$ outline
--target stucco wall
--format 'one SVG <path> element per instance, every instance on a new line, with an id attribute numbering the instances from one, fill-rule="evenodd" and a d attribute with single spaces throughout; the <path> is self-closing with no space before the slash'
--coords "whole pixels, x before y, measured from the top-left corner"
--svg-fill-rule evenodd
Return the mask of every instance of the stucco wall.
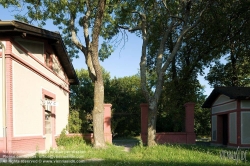
<path id="1" fill-rule="evenodd" d="M 44 89 L 54 94 L 55 94 L 58 105 L 55 109 L 56 120 L 55 124 L 56 130 L 56 134 L 59 135 L 62 130 L 67 124 L 68 111 L 69 105 L 68 96 L 68 92 L 65 90 L 68 89 L 68 84 L 30 56 L 26 54 L 24 54 L 21 50 L 14 46 L 15 51 L 16 55 L 27 65 L 23 65 L 22 63 L 13 61 L 13 112 L 13 137 L 28 136 L 32 136 L 43 135 L 43 108 L 41 100 L 43 99 L 42 93 L 42 89 Z M 59 87 L 63 85 L 64 89 Z"/>
<path id="2" fill-rule="evenodd" d="M 64 127 L 65 128 L 68 123 L 69 106 L 69 97 L 68 93 L 64 93 L 63 91 L 58 90 L 57 93 L 58 94 L 56 99 L 59 103 L 57 107 L 56 108 L 56 133 L 54 134 L 59 135 L 60 135 L 60 134 Z"/>
<path id="3" fill-rule="evenodd" d="M 16 56 L 17 56 L 23 60 L 29 65 L 34 67 L 36 70 L 41 71 L 42 71 L 43 74 L 50 78 L 54 81 L 58 83 L 61 83 L 61 86 L 63 86 L 67 87 L 64 82 L 61 81 L 65 79 L 66 78 L 61 78 L 55 75 L 52 71 L 47 69 L 42 65 L 40 65 L 45 63 L 39 61 L 39 60 L 35 59 L 37 58 L 31 54 L 29 55 L 25 53 L 16 46 L 14 44 L 12 48 L 13 52 L 17 53 Z M 32 58 L 29 56 L 33 56 L 33 58 Z M 41 64 L 38 63 L 40 62 Z"/>
<path id="4" fill-rule="evenodd" d="M 35 40 L 30 41 L 32 40 L 27 40 L 19 38 L 15 38 L 17 39 L 15 41 L 24 47 L 25 49 L 26 50 L 34 55 L 39 61 L 43 63 L 44 61 L 44 56 L 43 58 L 44 50 L 44 46 L 43 42 L 33 41 Z"/>
<path id="5" fill-rule="evenodd" d="M 213 104 L 213 106 L 225 103 L 225 102 L 229 102 L 234 100 L 232 98 L 231 100 L 228 96 L 222 95 L 221 94 Z"/>
<path id="6" fill-rule="evenodd" d="M 230 128 L 229 133 L 229 143 L 236 144 L 237 144 L 237 113 L 235 112 L 231 113 L 229 115 L 229 130 Z"/>
<path id="7" fill-rule="evenodd" d="M 0 100 L 1 98 L 0 103 L 0 111 L 1 109 L 0 114 L 0 129 L 3 129 L 2 120 L 2 60 L 0 57 L 0 77 L 1 75 L 0 79 L 1 77 L 0 82 L 0 96 L 1 94 Z M 0 132 L 0 137 L 3 137 L 3 132 Z"/>
<path id="8" fill-rule="evenodd" d="M 61 78 L 66 79 L 67 79 L 67 77 L 64 73 L 64 71 L 57 57 L 53 54 L 52 56 L 53 66 L 52 64 L 53 68 L 53 71 L 57 73 L 57 76 L 58 74 Z"/>
<path id="9" fill-rule="evenodd" d="M 54 53 L 53 52 L 50 45 L 46 44 L 45 44 L 42 42 L 25 40 L 20 38 L 18 38 L 14 41 L 18 42 L 14 44 L 12 49 L 14 54 L 19 55 L 24 59 L 28 60 L 29 58 L 29 56 L 21 50 L 21 48 L 16 47 L 15 44 L 20 46 L 26 50 L 27 52 L 32 54 L 40 63 L 44 64 L 45 56 L 45 52 L 48 52 L 45 50 L 49 50 L 52 60 L 52 70 L 59 76 L 63 79 L 67 79 L 67 77 L 64 73 L 63 69 L 58 59 Z M 47 49 L 43 49 L 44 47 L 48 47 Z"/>
<path id="10" fill-rule="evenodd" d="M 43 135 L 43 118 L 42 120 L 43 115 L 41 103 L 41 88 L 39 85 L 43 82 L 41 79 L 26 68 L 15 62 L 13 62 L 13 118 L 13 128 L 14 136 L 28 136 Z"/>
<path id="11" fill-rule="evenodd" d="M 235 110 L 237 107 L 237 101 L 235 100 L 233 100 L 228 97 L 224 95 L 220 95 L 217 100 L 216 100 L 212 106 L 212 114 L 220 113 L 225 112 L 231 110 Z"/>
<path id="12" fill-rule="evenodd" d="M 241 103 L 241 108 L 244 109 L 249 109 L 250 107 L 250 101 L 248 100 L 242 100 Z"/>
<path id="13" fill-rule="evenodd" d="M 241 114 L 241 142 L 242 144 L 246 144 L 250 145 L 250 132 L 249 128 L 250 122 L 249 123 L 250 115 L 250 111 L 242 111 Z"/>

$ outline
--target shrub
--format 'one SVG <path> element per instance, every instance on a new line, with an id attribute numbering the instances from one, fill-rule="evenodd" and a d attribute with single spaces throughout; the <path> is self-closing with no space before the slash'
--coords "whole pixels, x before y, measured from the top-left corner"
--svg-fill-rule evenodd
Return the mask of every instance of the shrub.
<path id="1" fill-rule="evenodd" d="M 63 129 L 63 130 L 60 135 L 56 140 L 57 145 L 60 146 L 69 146 L 76 145 L 85 144 L 85 142 L 82 136 L 67 136 L 66 133 L 66 129 Z"/>
<path id="2" fill-rule="evenodd" d="M 69 125 L 68 128 L 70 133 L 80 133 L 82 124 L 82 120 L 79 116 L 79 111 L 73 110 L 71 110 L 70 113 L 68 121 L 69 121 Z"/>

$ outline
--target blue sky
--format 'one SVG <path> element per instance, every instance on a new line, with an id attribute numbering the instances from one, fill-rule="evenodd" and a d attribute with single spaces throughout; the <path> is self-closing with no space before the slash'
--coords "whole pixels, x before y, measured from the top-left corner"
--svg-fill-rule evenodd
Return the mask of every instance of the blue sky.
<path id="1" fill-rule="evenodd" d="M 139 69 L 139 65 L 141 52 L 141 48 L 142 40 L 138 37 L 133 34 L 127 33 L 128 35 L 128 40 L 125 44 L 121 43 L 115 50 L 110 57 L 103 62 L 101 62 L 101 64 L 105 69 L 106 71 L 110 73 L 111 77 L 121 77 L 134 75 L 138 73 Z M 9 9 L 4 9 L 1 5 L 0 7 L 0 19 L 3 20 L 13 20 L 14 18 L 13 14 L 15 14 Z M 75 68 L 76 69 L 80 69 L 82 68 L 87 69 L 83 55 L 84 54 L 80 54 L 79 58 L 73 60 L 73 64 Z M 199 76 L 200 83 L 205 86 L 205 95 L 209 95 L 211 93 L 212 89 L 208 84 L 206 80 L 204 80 L 204 76 Z M 59 31 L 57 27 L 55 26 L 50 22 L 44 27 L 42 28 L 47 29 L 51 31 Z M 207 71 L 206 69 L 205 74 Z"/>

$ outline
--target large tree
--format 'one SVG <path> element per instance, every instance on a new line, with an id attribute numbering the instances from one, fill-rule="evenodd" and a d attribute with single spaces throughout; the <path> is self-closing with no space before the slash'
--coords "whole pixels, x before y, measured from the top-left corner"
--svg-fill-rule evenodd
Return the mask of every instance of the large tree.
<path id="1" fill-rule="evenodd" d="M 211 8 L 211 12 L 213 12 L 208 20 L 209 23 L 205 29 L 210 32 L 210 36 L 216 37 L 216 41 L 220 46 L 218 50 L 217 49 L 217 54 L 223 55 L 224 60 L 221 63 L 221 60 L 217 60 L 211 68 L 206 78 L 211 86 L 250 86 L 250 73 L 247 71 L 250 71 L 249 59 L 250 47 L 250 23 L 249 19 L 250 9 L 250 1 L 238 1 L 234 0 L 230 1 L 220 0 L 215 7 Z"/>
<path id="2" fill-rule="evenodd" d="M 200 86 L 194 82 L 198 73 L 203 74 L 203 68 L 211 66 L 210 71 L 206 77 L 212 86 L 249 86 L 249 53 L 249 20 L 248 18 L 250 10 L 248 1 L 230 1 L 220 0 L 210 4 L 210 8 L 204 14 L 200 24 L 190 33 L 184 38 L 182 46 L 172 62 L 167 74 L 167 78 L 165 81 L 163 91 L 160 102 L 160 115 L 162 115 L 168 118 L 168 125 L 161 125 L 169 127 L 167 129 L 173 131 L 177 130 L 180 131 L 182 127 L 181 125 L 176 126 L 173 128 L 169 128 L 176 124 L 176 121 L 171 124 L 173 120 L 168 117 L 174 117 L 175 119 L 183 119 L 178 112 L 182 111 L 182 108 L 177 108 L 182 104 L 179 102 L 183 102 L 193 98 L 197 95 L 197 89 Z M 207 134 L 207 130 L 209 127 L 209 119 L 202 119 L 196 116 L 196 130 L 201 134 Z M 196 115 L 207 114 L 203 110 L 196 107 Z M 203 96 L 198 96 L 197 104 L 201 105 Z M 171 41 L 167 43 L 170 49 L 174 46 L 173 45 Z M 221 61 L 223 54 L 226 59 L 222 63 Z M 163 124 L 162 116 L 160 116 L 160 123 Z M 171 38 L 175 38 L 175 34 L 172 34 Z M 159 125 L 158 129 L 162 130 Z M 167 112 L 164 109 L 166 106 Z M 212 64 L 216 64 L 213 67 Z"/>
<path id="3" fill-rule="evenodd" d="M 138 136 L 140 131 L 140 103 L 144 102 L 140 87 L 140 79 L 139 75 L 130 76 L 121 78 L 115 78 L 111 79 L 109 74 L 103 68 L 103 75 L 105 91 L 105 103 L 112 103 L 112 119 L 111 123 L 113 136 L 121 137 L 132 136 Z M 92 122 L 91 110 L 93 106 L 93 91 L 94 87 L 93 84 L 88 76 L 88 71 L 83 69 L 76 71 L 78 77 L 80 82 L 78 86 L 75 85 L 70 87 L 70 113 L 69 126 L 70 132 L 93 132 L 92 125 L 91 120 Z"/>
<path id="4" fill-rule="evenodd" d="M 149 104 L 148 125 L 148 138 L 147 143 L 149 147 L 156 144 L 155 139 L 157 112 L 157 106 L 162 91 L 165 74 L 183 43 L 183 40 L 187 34 L 193 30 L 199 23 L 202 15 L 208 4 L 206 1 L 179 0 L 177 1 L 155 1 L 147 0 L 145 1 L 126 1 L 122 3 L 119 13 L 116 14 L 120 16 L 117 19 L 120 28 L 125 29 L 131 32 L 137 32 L 139 36 L 141 36 L 143 41 L 142 45 L 140 67 L 141 85 L 144 96 Z M 155 78 L 153 81 L 148 81 L 147 76 L 149 74 L 154 74 Z M 168 46 L 169 40 L 173 44 L 171 48 Z M 175 38 L 171 38 L 172 34 L 174 34 Z M 150 83 L 151 87 L 148 83 Z"/>
<path id="5" fill-rule="evenodd" d="M 166 75 L 164 80 L 162 92 L 158 105 L 158 113 L 156 130 L 161 132 L 164 131 L 179 132 L 185 130 L 184 123 L 185 116 L 183 104 L 187 102 L 192 101 L 196 103 L 195 112 L 195 131 L 199 131 L 199 134 L 203 134 L 208 133 L 208 129 L 210 116 L 204 111 L 200 108 L 205 98 L 203 94 L 203 88 L 200 84 L 198 78 L 198 74 L 202 72 L 204 65 L 212 61 L 214 56 L 203 56 L 204 50 L 201 43 L 203 38 L 199 31 L 201 25 L 199 24 L 192 32 L 187 35 L 183 41 L 183 43 L 176 55 L 173 59 L 169 68 L 166 72 Z M 171 51 L 173 46 L 173 40 L 169 40 L 167 45 Z M 170 37 L 170 39 L 174 38 L 177 35 L 173 34 Z M 200 125 L 201 119 L 204 125 L 204 128 Z M 204 113 L 203 117 L 196 116 L 202 114 L 200 113 Z"/>
<path id="6" fill-rule="evenodd" d="M 89 75 L 94 84 L 94 104 L 92 112 L 93 119 L 94 141 L 94 147 L 105 147 L 103 126 L 104 94 L 104 89 L 102 71 L 99 61 L 99 39 L 101 34 L 105 35 L 103 27 L 105 27 L 104 20 L 106 21 L 111 19 L 110 15 L 112 8 L 107 8 L 110 1 L 102 0 L 37 0 L 24 0 L 22 1 L 16 0 L 10 1 L 0 1 L 0 2 L 4 7 L 8 7 L 12 5 L 17 6 L 19 10 L 24 8 L 27 13 L 26 15 L 17 15 L 16 18 L 31 24 L 39 22 L 39 26 L 46 24 L 46 20 L 51 19 L 53 23 L 59 26 L 59 28 L 63 34 L 65 44 L 67 45 L 68 53 L 72 56 L 78 56 L 78 49 L 83 53 L 88 69 Z M 109 47 L 104 43 L 100 53 L 102 53 L 102 59 L 107 57 L 109 54 Z"/>

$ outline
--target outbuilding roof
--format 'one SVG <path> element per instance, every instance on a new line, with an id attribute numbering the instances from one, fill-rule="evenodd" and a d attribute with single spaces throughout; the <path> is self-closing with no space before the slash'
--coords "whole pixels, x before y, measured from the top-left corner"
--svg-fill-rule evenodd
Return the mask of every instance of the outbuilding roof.
<path id="1" fill-rule="evenodd" d="M 216 87 L 211 93 L 206 100 L 202 106 L 204 108 L 211 108 L 212 105 L 217 98 L 218 96 L 222 94 L 227 96 L 231 99 L 250 99 L 250 87 Z"/>
<path id="2" fill-rule="evenodd" d="M 79 83 L 76 73 L 69 57 L 68 56 L 67 51 L 60 34 L 57 32 L 49 31 L 35 26 L 29 25 L 29 24 L 14 20 L 15 21 L 0 21 L 0 33 L 1 37 L 17 36 L 21 36 L 23 37 L 27 36 L 43 38 L 49 41 L 49 42 L 53 48 L 65 72 L 69 79 L 69 83 L 72 85 L 75 85 Z"/>

